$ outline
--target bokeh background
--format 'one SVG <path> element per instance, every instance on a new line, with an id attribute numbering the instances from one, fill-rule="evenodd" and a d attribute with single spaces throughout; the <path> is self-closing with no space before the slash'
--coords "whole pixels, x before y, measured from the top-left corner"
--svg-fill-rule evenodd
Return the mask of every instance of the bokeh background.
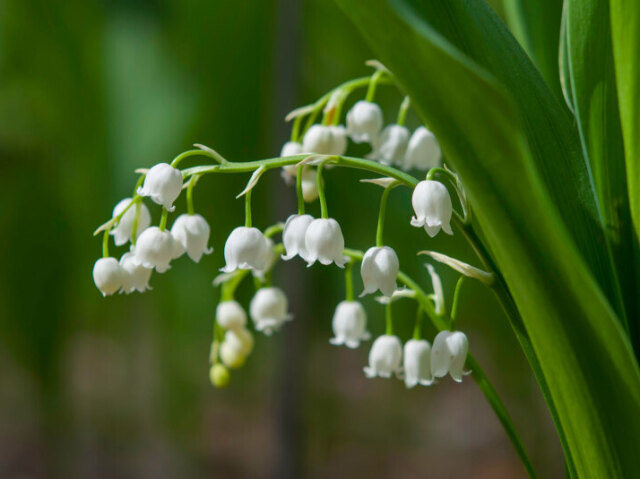
<path id="1" fill-rule="evenodd" d="M 363 63 L 372 55 L 340 10 L 325 0 L 178 1 L 6 0 L 0 2 L 0 409 L 0 478 L 84 477 L 91 478 L 387 478 L 517 478 L 526 475 L 507 438 L 472 379 L 456 384 L 447 378 L 434 387 L 409 390 L 398 380 L 367 380 L 362 373 L 369 345 L 353 351 L 328 345 L 332 310 L 344 295 L 343 275 L 336 267 L 307 269 L 299 259 L 277 267 L 274 280 L 287 291 L 296 319 L 273 338 L 257 337 L 257 346 L 246 367 L 234 373 L 230 388 L 216 391 L 208 381 L 208 357 L 217 292 L 210 283 L 221 265 L 224 239 L 243 220 L 243 202 L 234 199 L 248 178 L 203 178 L 195 192 L 196 209 L 210 221 L 215 252 L 196 265 L 184 256 L 167 274 L 152 276 L 152 292 L 103 299 L 93 284 L 90 270 L 101 252 L 101 239 L 92 237 L 93 229 L 109 218 L 114 203 L 131 192 L 136 178 L 132 170 L 169 160 L 195 142 L 210 145 L 234 161 L 273 157 L 290 134 L 283 115 L 295 107 L 313 100 L 338 83 L 369 72 Z M 462 297 L 459 326 L 468 333 L 472 349 L 501 394 L 543 478 L 563 475 L 561 450 L 541 395 L 505 318 L 490 291 L 469 281 Z M 326 174 L 330 213 L 341 221 L 348 246 L 364 249 L 374 242 L 379 188 L 356 183 L 364 174 L 334 169 Z M 409 227 L 410 191 L 398 190 L 391 195 L 386 241 L 397 249 L 403 268 L 428 286 L 424 261 L 413 254 L 422 248 L 436 249 L 473 263 L 474 257 L 460 236 L 429 238 L 420 230 Z M 254 192 L 254 221 L 260 228 L 287 217 L 295 207 L 295 193 L 272 172 Z M 408 340 L 415 312 L 413 304 L 402 302 L 396 309 L 396 322 L 402 336 Z M 375 334 L 383 331 L 383 308 L 367 297 L 370 330 Z M 397 93 L 381 86 L 379 99 L 392 120 L 401 99 Z M 438 265 L 450 301 L 457 275 Z M 249 283 L 239 293 L 246 305 L 253 288 Z"/>

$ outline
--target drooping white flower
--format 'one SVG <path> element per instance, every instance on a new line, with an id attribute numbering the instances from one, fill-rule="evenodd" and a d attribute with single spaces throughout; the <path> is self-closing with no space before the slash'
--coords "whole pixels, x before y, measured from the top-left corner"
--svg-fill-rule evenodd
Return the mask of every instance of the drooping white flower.
<path id="1" fill-rule="evenodd" d="M 344 126 L 340 125 L 335 126 L 329 126 L 332 136 L 332 141 L 331 154 L 340 156 L 344 155 L 347 149 L 348 142 L 347 139 L 347 132 Z"/>
<path id="2" fill-rule="evenodd" d="M 99 290 L 100 290 L 103 296 L 111 295 L 121 288 L 123 281 L 123 271 L 118 261 L 112 257 L 107 257 L 105 258 L 101 258 L 96 261 L 93 268 L 93 276 L 94 282 Z"/>
<path id="3" fill-rule="evenodd" d="M 224 365 L 231 369 L 237 369 L 243 366 L 246 361 L 247 355 L 243 353 L 241 348 L 236 344 L 225 340 L 221 344 L 219 350 L 219 355 L 220 359 Z"/>
<path id="4" fill-rule="evenodd" d="M 302 153 L 302 144 L 297 142 L 289 141 L 284 144 L 280 153 L 280 157 L 296 156 Z M 297 175 L 297 165 L 287 165 L 282 167 L 282 171 L 281 175 L 285 182 L 290 185 L 294 183 Z"/>
<path id="5" fill-rule="evenodd" d="M 409 130 L 403 126 L 393 124 L 385 127 L 378 137 L 374 140 L 372 152 L 367 155 L 368 159 L 376 160 L 384 164 L 389 165 L 395 164 L 398 165 L 402 164 L 409 140 Z"/>
<path id="6" fill-rule="evenodd" d="M 177 257 L 187 252 L 188 256 L 196 263 L 200 260 L 203 254 L 210 254 L 214 249 L 207 246 L 209 240 L 210 228 L 205 218 L 198 214 L 182 214 L 174 221 L 171 232 L 177 244 Z"/>
<path id="7" fill-rule="evenodd" d="M 301 183 L 304 201 L 308 203 L 315 201 L 318 198 L 319 194 L 317 183 L 317 169 L 310 167 L 304 167 L 302 173 L 302 181 Z"/>
<path id="8" fill-rule="evenodd" d="M 284 227 L 282 237 L 286 254 L 282 255 L 283 260 L 289 260 L 298 255 L 304 260 L 306 259 L 305 235 L 308 227 L 314 219 L 311 215 L 306 214 L 304 215 L 291 215 L 287 220 Z"/>
<path id="9" fill-rule="evenodd" d="M 225 244 L 224 254 L 226 265 L 220 270 L 227 273 L 240 269 L 250 269 L 263 270 L 266 264 L 268 253 L 268 245 L 262 232 L 256 228 L 252 227 L 237 227 L 230 234 Z"/>
<path id="10" fill-rule="evenodd" d="M 383 125 L 383 114 L 381 108 L 375 103 L 362 100 L 355 103 L 346 116 L 347 133 L 355 143 L 372 142 L 378 136 Z"/>
<path id="11" fill-rule="evenodd" d="M 125 212 L 116 226 L 111 230 L 110 234 L 114 236 L 114 242 L 116 246 L 121 246 L 131 240 L 136 209 L 137 206 L 134 204 Z M 145 204 L 141 202 L 137 228 L 135 236 L 139 236 L 142 231 L 149 227 L 151 220 L 150 212 Z M 125 210 L 132 200 L 131 198 L 125 198 L 117 203 L 113 211 L 112 217 L 118 216 Z"/>
<path id="12" fill-rule="evenodd" d="M 216 321 L 223 329 L 232 330 L 241 329 L 245 327 L 247 322 L 247 317 L 245 311 L 237 301 L 233 300 L 227 300 L 219 303 L 216 308 Z"/>
<path id="13" fill-rule="evenodd" d="M 157 226 L 152 226 L 143 231 L 137 241 L 134 252 L 136 261 L 140 264 L 147 268 L 155 268 L 157 272 L 162 273 L 170 268 L 169 263 L 176 256 L 177 246 L 172 234 L 169 230 L 161 231 Z"/>
<path id="14" fill-rule="evenodd" d="M 180 194 L 183 184 L 182 173 L 177 169 L 166 163 L 161 163 L 152 167 L 146 175 L 143 186 L 138 189 L 138 194 L 142 196 L 149 197 L 156 203 L 163 206 L 169 211 L 174 211 L 173 203 Z"/>
<path id="15" fill-rule="evenodd" d="M 302 144 L 302 151 L 305 153 L 325 155 L 332 155 L 335 148 L 334 135 L 330 126 L 315 124 L 308 129 L 304 136 Z"/>
<path id="16" fill-rule="evenodd" d="M 307 228 L 305 238 L 306 259 L 309 267 L 317 261 L 325 265 L 329 265 L 333 262 L 342 269 L 347 259 L 343 254 L 344 248 L 344 238 L 340 226 L 336 220 L 331 218 L 326 219 L 320 218 L 312 221 Z"/>
<path id="17" fill-rule="evenodd" d="M 411 388 L 419 384 L 429 387 L 433 382 L 433 378 L 431 370 L 431 347 L 429 342 L 425 340 L 411 339 L 405 343 L 404 347 L 403 360 L 404 380 L 407 388 Z"/>
<path id="18" fill-rule="evenodd" d="M 360 297 L 374 292 L 379 289 L 384 296 L 390 297 L 397 288 L 396 280 L 399 270 L 399 260 L 394 250 L 386 245 L 382 247 L 372 247 L 367 250 L 363 258 L 361 265 L 361 273 L 364 289 Z"/>
<path id="19" fill-rule="evenodd" d="M 120 265 L 123 271 L 123 283 L 121 289 L 121 293 L 131 294 L 134 291 L 143 292 L 151 289 L 149 282 L 152 271 L 152 269 L 145 267 L 136 260 L 135 253 L 131 252 L 126 252 L 120 259 Z"/>
<path id="20" fill-rule="evenodd" d="M 247 356 L 252 352 L 254 345 L 254 340 L 253 336 L 249 330 L 245 328 L 239 328 L 226 331 L 223 343 L 230 343 L 235 348 L 239 350 L 241 354 Z"/>
<path id="21" fill-rule="evenodd" d="M 267 246 L 267 252 L 266 256 L 265 265 L 263 269 L 256 269 L 252 270 L 253 276 L 263 280 L 265 279 L 265 275 L 272 269 L 280 257 L 278 253 L 275 248 L 275 244 L 273 240 L 269 238 L 265 237 L 265 239 Z"/>
<path id="22" fill-rule="evenodd" d="M 387 335 L 382 335 L 375 340 L 369 354 L 369 365 L 363 369 L 366 377 L 371 378 L 378 376 L 384 378 L 390 378 L 393 374 L 400 375 L 402 368 L 402 345 L 400 340 L 397 336 Z"/>
<path id="23" fill-rule="evenodd" d="M 414 131 L 409 142 L 403 164 L 403 169 L 407 170 L 413 168 L 426 171 L 432 168 L 440 166 L 442 155 L 440 146 L 434 134 L 423 126 L 421 126 Z"/>
<path id="24" fill-rule="evenodd" d="M 338 304 L 334 313 L 332 321 L 332 326 L 334 337 L 329 340 L 330 344 L 335 345 L 344 345 L 353 349 L 359 347 L 361 341 L 367 340 L 371 337 L 366 328 L 366 313 L 361 302 L 344 300 Z"/>
<path id="25" fill-rule="evenodd" d="M 266 287 L 258 290 L 253 297 L 250 303 L 250 314 L 254 322 L 256 330 L 264 332 L 266 335 L 270 335 L 275 331 L 279 330 L 283 323 L 292 319 L 292 315 L 287 312 L 288 306 L 288 302 L 286 296 L 282 290 L 276 287 Z"/>
<path id="26" fill-rule="evenodd" d="M 434 377 L 443 377 L 448 373 L 457 382 L 462 382 L 462 375 L 469 374 L 463 369 L 468 351 L 468 339 L 464 333 L 457 331 L 440 331 L 434 339 L 433 347 L 431 351 L 431 371 Z"/>
<path id="27" fill-rule="evenodd" d="M 441 229 L 446 233 L 452 235 L 450 223 L 453 211 L 451 198 L 447 189 L 442 183 L 436 181 L 426 180 L 418 183 L 412 194 L 412 203 L 415 215 L 411 220 L 411 225 L 417 227 L 423 227 L 430 237 L 434 237 Z"/>

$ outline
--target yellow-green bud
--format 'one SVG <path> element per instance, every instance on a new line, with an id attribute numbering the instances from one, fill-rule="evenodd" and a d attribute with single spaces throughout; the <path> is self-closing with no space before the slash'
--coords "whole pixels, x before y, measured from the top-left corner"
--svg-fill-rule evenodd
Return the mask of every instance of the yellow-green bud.
<path id="1" fill-rule="evenodd" d="M 238 348 L 235 344 L 225 341 L 224 340 L 220 347 L 219 352 L 220 358 L 223 363 L 228 367 L 232 369 L 237 369 L 243 366 L 245 362 L 247 357 L 242 350 Z"/>
<path id="2" fill-rule="evenodd" d="M 210 380 L 213 386 L 219 388 L 224 388 L 228 386 L 230 382 L 231 378 L 230 372 L 223 364 L 218 363 L 213 365 L 210 369 Z"/>

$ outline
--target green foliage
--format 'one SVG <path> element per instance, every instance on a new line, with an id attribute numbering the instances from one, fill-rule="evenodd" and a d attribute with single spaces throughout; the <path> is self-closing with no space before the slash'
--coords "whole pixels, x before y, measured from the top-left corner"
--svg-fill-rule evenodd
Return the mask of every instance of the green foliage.
<path id="1" fill-rule="evenodd" d="M 580 132 L 570 111 L 560 103 L 504 25 L 483 1 L 422 2 L 338 0 L 380 58 L 394 73 L 421 117 L 437 134 L 449 162 L 456 168 L 466 186 L 479 226 L 521 316 L 526 331 L 520 329 L 518 316 L 511 314 L 514 327 L 546 397 L 564 447 L 569 475 L 579 477 L 632 477 L 638 466 L 636 447 L 640 439 L 640 375 L 626 327 L 626 312 L 634 309 L 632 296 L 625 295 L 625 284 L 633 289 L 634 245 L 629 235 L 613 242 L 609 226 L 614 218 L 624 224 L 624 215 L 619 215 L 623 173 L 611 72 L 607 66 L 607 28 L 602 19 L 603 6 L 593 3 L 568 12 L 566 55 L 563 74 L 569 76 Z M 590 53 L 583 65 L 574 61 L 581 51 Z M 581 38 L 574 45 L 571 32 Z M 632 61 L 623 55 L 617 61 Z M 588 48 L 596 41 L 598 48 Z"/>

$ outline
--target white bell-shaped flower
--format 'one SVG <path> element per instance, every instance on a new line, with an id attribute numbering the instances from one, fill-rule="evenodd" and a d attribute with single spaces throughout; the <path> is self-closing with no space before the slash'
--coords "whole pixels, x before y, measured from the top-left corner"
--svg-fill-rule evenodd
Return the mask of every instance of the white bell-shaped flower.
<path id="1" fill-rule="evenodd" d="M 116 226 L 111 230 L 110 234 L 114 236 L 114 242 L 116 246 L 121 246 L 131 240 L 136 209 L 136 205 L 132 205 L 124 214 Z M 143 230 L 150 226 L 151 220 L 150 212 L 145 204 L 141 202 L 136 235 L 137 238 Z M 116 204 L 113 211 L 112 217 L 118 216 L 125 210 L 132 200 L 131 198 L 125 198 Z"/>
<path id="2" fill-rule="evenodd" d="M 368 159 L 376 160 L 384 164 L 389 165 L 395 164 L 400 166 L 405 155 L 409 140 L 409 130 L 403 126 L 393 124 L 384 128 L 378 137 L 374 140 L 372 152 L 367 155 Z"/>
<path id="3" fill-rule="evenodd" d="M 235 343 L 226 341 L 226 337 L 225 339 L 221 344 L 219 350 L 219 355 L 220 359 L 224 365 L 231 369 L 237 369 L 243 366 L 247 359 L 247 355 L 243 353 L 242 349 Z"/>
<path id="4" fill-rule="evenodd" d="M 203 254 L 210 254 L 214 249 L 207 246 L 209 240 L 210 228 L 205 218 L 198 214 L 181 214 L 174 222 L 171 231 L 171 233 L 176 241 L 177 247 L 177 257 L 182 255 L 185 251 L 192 260 L 197 263 L 201 258 Z"/>
<path id="5" fill-rule="evenodd" d="M 423 126 L 415 130 L 411 137 L 407 148 L 403 165 L 403 169 L 407 170 L 413 168 L 426 171 L 432 168 L 440 166 L 442 155 L 440 146 L 434 134 Z"/>
<path id="6" fill-rule="evenodd" d="M 346 116 L 347 133 L 355 143 L 362 143 L 367 142 L 371 143 L 378 137 L 383 125 L 383 114 L 381 108 L 375 103 L 362 100 L 355 103 Z"/>
<path id="7" fill-rule="evenodd" d="M 288 306 L 288 302 L 286 296 L 282 290 L 276 287 L 266 287 L 258 290 L 253 297 L 250 303 L 250 315 L 254 322 L 256 330 L 263 332 L 267 335 L 271 335 L 274 331 L 278 331 L 283 323 L 292 319 L 292 315 L 287 312 Z"/>
<path id="8" fill-rule="evenodd" d="M 302 151 L 305 153 L 325 155 L 335 154 L 336 143 L 334 141 L 334 134 L 332 127 L 323 125 L 315 124 L 308 129 L 304 136 L 302 144 Z"/>
<path id="9" fill-rule="evenodd" d="M 112 257 L 107 257 L 105 258 L 101 258 L 96 261 L 93 268 L 93 278 L 97 287 L 101 292 L 103 296 L 111 295 L 117 291 L 122 287 L 124 273 L 118 261 Z"/>
<path id="10" fill-rule="evenodd" d="M 453 233 L 450 223 L 453 212 L 452 202 L 448 190 L 442 183 L 436 181 L 426 180 L 418 183 L 412 194 L 412 203 L 415 215 L 411 220 L 411 225 L 417 227 L 423 227 L 430 237 L 434 237 L 441 229 L 446 233 L 452 235 Z"/>
<path id="11" fill-rule="evenodd" d="M 181 191 L 183 184 L 182 173 L 177 169 L 166 163 L 161 163 L 152 167 L 146 175 L 143 186 L 138 189 L 138 194 L 145 197 L 149 197 L 156 203 L 163 206 L 169 211 L 174 211 L 173 203 L 178 197 Z"/>
<path id="12" fill-rule="evenodd" d="M 342 269 L 347 259 L 343 254 L 345 244 L 343 235 L 340 226 L 336 220 L 331 218 L 325 219 L 314 219 L 307 228 L 305 238 L 306 260 L 309 267 L 317 261 L 325 265 L 329 265 L 333 262 Z"/>
<path id="13" fill-rule="evenodd" d="M 369 365 L 363 369 L 366 377 L 371 378 L 378 376 L 384 378 L 390 378 L 393 374 L 400 375 L 402 370 L 402 344 L 400 340 L 397 336 L 389 335 L 382 335 L 375 340 L 369 354 Z"/>
<path id="14" fill-rule="evenodd" d="M 265 279 L 265 275 L 272 269 L 280 257 L 279 253 L 275 250 L 275 244 L 273 240 L 269 238 L 265 237 L 265 239 L 267 246 L 267 251 L 265 265 L 263 269 L 256 269 L 252 270 L 253 276 L 263 280 Z"/>
<path id="15" fill-rule="evenodd" d="M 367 250 L 363 258 L 361 265 L 361 273 L 364 289 L 360 297 L 374 292 L 379 289 L 384 296 L 390 297 L 397 288 L 396 280 L 399 270 L 399 260 L 394 250 L 386 245 L 381 247 L 372 247 Z"/>
<path id="16" fill-rule="evenodd" d="M 230 343 L 235 348 L 239 350 L 242 355 L 247 356 L 252 352 L 254 345 L 254 337 L 248 329 L 244 328 L 234 329 L 226 331 L 223 343 Z"/>
<path id="17" fill-rule="evenodd" d="M 344 126 L 338 125 L 336 126 L 331 126 L 329 127 L 332 134 L 332 143 L 331 154 L 341 156 L 345 154 L 348 146 L 347 132 Z"/>
<path id="18" fill-rule="evenodd" d="M 282 255 L 283 260 L 289 260 L 298 255 L 304 260 L 306 259 L 305 235 L 308 227 L 314 219 L 311 215 L 306 214 L 304 215 L 291 215 L 287 220 L 284 227 L 282 237 L 286 254 Z"/>
<path id="19" fill-rule="evenodd" d="M 120 265 L 123 271 L 123 283 L 121 289 L 121 293 L 131 294 L 134 291 L 143 292 L 152 288 L 149 285 L 152 269 L 145 267 L 136 260 L 135 253 L 131 252 L 126 252 L 120 259 Z"/>
<path id="20" fill-rule="evenodd" d="M 310 167 L 305 167 L 303 170 L 301 183 L 303 195 L 303 200 L 308 203 L 315 201 L 318 198 L 319 194 L 317 183 L 317 169 Z"/>
<path id="21" fill-rule="evenodd" d="M 468 339 L 464 333 L 457 331 L 440 331 L 434 339 L 433 347 L 431 351 L 431 372 L 434 377 L 443 377 L 448 373 L 456 382 L 462 382 L 462 376 L 469 373 L 463 370 L 468 351 Z"/>
<path id="22" fill-rule="evenodd" d="M 404 347 L 403 358 L 404 381 L 407 388 L 412 388 L 418 384 L 428 386 L 433 383 L 433 378 L 431 370 L 431 347 L 429 342 L 425 340 L 411 339 L 405 343 Z"/>
<path id="23" fill-rule="evenodd" d="M 161 231 L 157 226 L 152 226 L 143 231 L 137 241 L 134 252 L 136 261 L 147 268 L 155 268 L 157 272 L 162 273 L 168 270 L 170 267 L 169 263 L 176 255 L 178 248 L 171 232 L 167 230 Z"/>
<path id="24" fill-rule="evenodd" d="M 371 337 L 366 328 L 366 323 L 367 319 L 365 310 L 360 302 L 344 300 L 338 304 L 334 313 L 332 321 L 332 326 L 334 337 L 329 340 L 330 344 L 335 345 L 344 345 L 353 349 L 359 347 L 361 341 L 367 340 Z"/>
<path id="25" fill-rule="evenodd" d="M 280 157 L 296 156 L 302 153 L 302 144 L 297 142 L 289 141 L 283 145 L 280 153 Z M 281 176 L 289 186 L 294 183 L 297 175 L 297 164 L 283 166 Z"/>
<path id="26" fill-rule="evenodd" d="M 248 269 L 263 270 L 266 264 L 269 251 L 267 242 L 262 232 L 256 228 L 252 227 L 237 227 L 230 234 L 225 244 L 224 254 L 226 265 L 220 270 L 229 274 L 237 269 Z"/>
<path id="27" fill-rule="evenodd" d="M 241 329 L 246 326 L 247 320 L 246 312 L 238 302 L 234 300 L 227 300 L 219 303 L 216 308 L 216 321 L 223 329 L 232 330 Z"/>

